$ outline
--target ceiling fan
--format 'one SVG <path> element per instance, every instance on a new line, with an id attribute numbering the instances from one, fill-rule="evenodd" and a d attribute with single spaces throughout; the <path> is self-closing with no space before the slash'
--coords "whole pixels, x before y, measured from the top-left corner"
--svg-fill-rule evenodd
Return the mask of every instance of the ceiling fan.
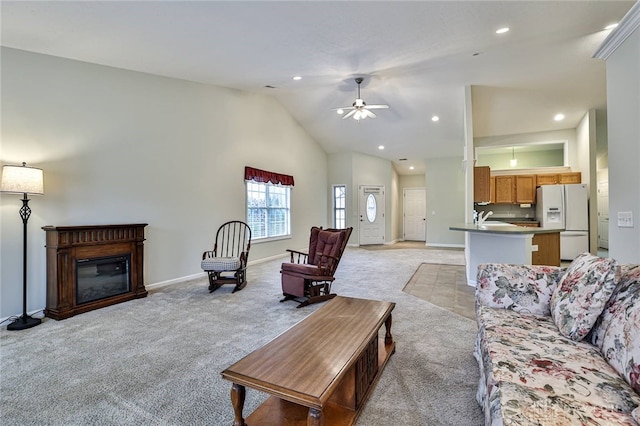
<path id="1" fill-rule="evenodd" d="M 361 77 L 356 77 L 355 82 L 357 83 L 358 89 L 357 97 L 354 103 L 350 106 L 342 107 L 333 109 L 339 114 L 343 115 L 342 119 L 346 119 L 352 117 L 356 120 L 360 120 L 368 117 L 373 118 L 377 117 L 370 109 L 386 109 L 390 107 L 386 104 L 368 105 L 361 99 L 360 92 L 360 86 L 363 80 Z"/>

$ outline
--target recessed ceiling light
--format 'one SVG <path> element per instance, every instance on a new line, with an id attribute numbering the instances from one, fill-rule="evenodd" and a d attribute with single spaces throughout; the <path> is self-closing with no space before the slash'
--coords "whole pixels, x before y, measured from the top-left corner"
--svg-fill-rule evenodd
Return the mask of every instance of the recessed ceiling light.
<path id="1" fill-rule="evenodd" d="M 608 25 L 603 29 L 607 30 L 610 30 L 616 28 L 618 25 L 618 23 L 613 23 Z"/>
<path id="2" fill-rule="evenodd" d="M 297 80 L 296 81 L 303 79 L 302 78 L 301 76 L 295 76 L 294 75 L 293 80 Z"/>
<path id="3" fill-rule="evenodd" d="M 511 29 L 507 27 L 502 27 L 504 28 L 501 28 L 497 30 L 496 29 L 496 34 L 503 34 L 509 31 Z"/>
<path id="4" fill-rule="evenodd" d="M 409 168 L 410 170 L 414 170 L 414 166 L 410 166 Z"/>
<path id="5" fill-rule="evenodd" d="M 555 121 L 562 121 L 565 117 L 565 115 L 560 113 L 559 113 L 555 115 L 554 118 Z"/>
<path id="6" fill-rule="evenodd" d="M 384 150 L 385 147 L 383 145 L 379 145 L 378 148 L 380 150 Z"/>
<path id="7" fill-rule="evenodd" d="M 435 115 L 430 119 L 434 122 L 435 122 L 439 121 L 439 117 L 436 115 Z"/>

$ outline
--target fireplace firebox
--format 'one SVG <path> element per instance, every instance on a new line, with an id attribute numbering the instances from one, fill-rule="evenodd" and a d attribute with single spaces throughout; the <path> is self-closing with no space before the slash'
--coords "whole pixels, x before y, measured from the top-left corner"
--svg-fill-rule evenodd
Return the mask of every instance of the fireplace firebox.
<path id="1" fill-rule="evenodd" d="M 143 249 L 145 224 L 67 226 L 61 227 L 45 226 L 47 258 L 47 304 L 44 312 L 46 316 L 59 320 L 106 306 L 147 296 L 143 278 Z"/>

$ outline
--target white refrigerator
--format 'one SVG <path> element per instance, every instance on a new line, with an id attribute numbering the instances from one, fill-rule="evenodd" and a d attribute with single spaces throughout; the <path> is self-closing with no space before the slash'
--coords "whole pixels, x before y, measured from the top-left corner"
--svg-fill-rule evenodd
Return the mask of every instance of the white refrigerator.
<path id="1" fill-rule="evenodd" d="M 572 260 L 581 253 L 589 251 L 588 197 L 587 185 L 583 184 L 569 184 L 567 185 L 544 185 L 537 188 L 536 211 L 536 217 L 541 227 L 555 229 L 565 229 L 560 235 L 560 256 L 562 260 Z"/>

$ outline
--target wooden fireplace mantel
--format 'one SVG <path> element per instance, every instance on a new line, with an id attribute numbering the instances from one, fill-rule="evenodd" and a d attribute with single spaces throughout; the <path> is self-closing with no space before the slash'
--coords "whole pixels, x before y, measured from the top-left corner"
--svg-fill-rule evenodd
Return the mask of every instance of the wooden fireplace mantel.
<path id="1" fill-rule="evenodd" d="M 46 233 L 47 289 L 46 307 L 44 312 L 46 316 L 59 320 L 92 310 L 118 303 L 147 296 L 143 278 L 144 246 L 144 229 L 148 224 L 117 224 L 113 225 L 64 226 L 46 226 L 42 228 Z M 84 303 L 78 304 L 76 297 L 76 268 L 78 260 L 103 258 L 109 256 L 130 256 L 130 287 L 128 292 Z"/>

